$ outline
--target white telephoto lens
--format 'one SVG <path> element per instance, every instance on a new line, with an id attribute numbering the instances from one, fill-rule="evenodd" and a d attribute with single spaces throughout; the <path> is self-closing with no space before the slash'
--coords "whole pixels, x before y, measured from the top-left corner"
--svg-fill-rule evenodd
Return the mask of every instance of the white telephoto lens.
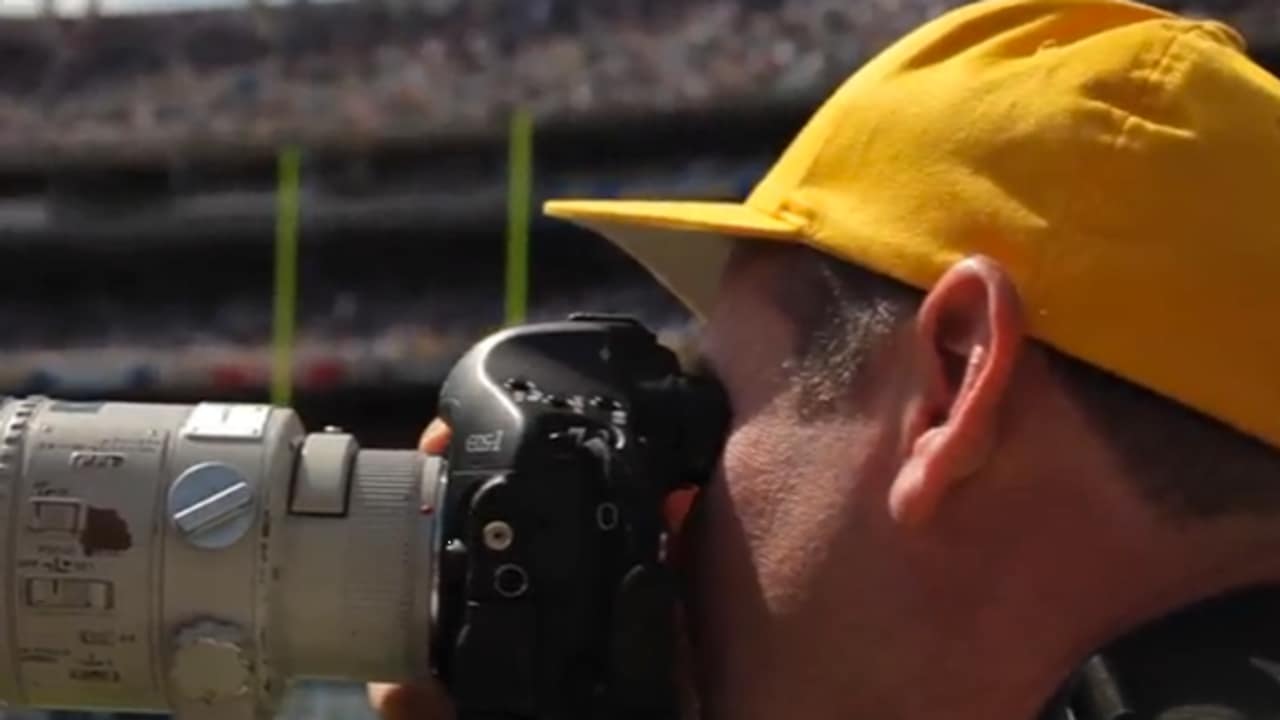
<path id="1" fill-rule="evenodd" d="M 430 676 L 429 640 L 439 462 L 418 452 L 361 450 L 351 436 L 334 429 L 308 436 L 292 410 L 245 404 L 157 405 L 10 399 L 0 407 L 0 681 L 0 697 L 9 707 L 62 708 L 173 713 L 183 720 L 271 718 L 291 680 L 305 678 L 386 681 L 418 681 Z"/>

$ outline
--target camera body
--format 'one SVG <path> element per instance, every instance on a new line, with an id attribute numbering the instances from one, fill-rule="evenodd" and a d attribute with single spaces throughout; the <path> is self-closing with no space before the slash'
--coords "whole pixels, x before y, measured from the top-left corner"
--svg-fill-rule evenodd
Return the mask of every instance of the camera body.
<path id="1" fill-rule="evenodd" d="M 203 403 L 194 406 L 24 399 L 0 403 L 0 594 L 0 700 L 12 706 L 173 713 L 184 720 L 270 718 L 291 680 L 307 678 L 397 682 L 444 680 L 462 717 L 547 718 L 675 716 L 673 667 L 675 589 L 667 558 L 663 502 L 670 491 L 709 478 L 723 439 L 728 411 L 718 385 L 683 374 L 674 354 L 638 323 L 625 319 L 586 316 L 503 331 L 479 343 L 457 364 L 444 385 L 440 407 L 455 436 L 444 458 L 409 450 L 366 450 L 338 428 L 307 434 L 293 410 L 257 405 Z"/>
<path id="2" fill-rule="evenodd" d="M 676 356 L 637 322 L 621 318 L 576 315 L 569 322 L 521 328 L 500 334 L 474 348 L 452 371 L 441 395 L 441 414 L 454 433 L 446 464 L 438 555 L 432 656 L 462 715 L 553 718 L 675 717 L 678 711 L 674 680 L 676 587 L 667 556 L 668 530 L 662 512 L 664 499 L 674 490 L 702 483 L 712 472 L 726 428 L 727 409 L 717 384 L 682 374 Z"/>

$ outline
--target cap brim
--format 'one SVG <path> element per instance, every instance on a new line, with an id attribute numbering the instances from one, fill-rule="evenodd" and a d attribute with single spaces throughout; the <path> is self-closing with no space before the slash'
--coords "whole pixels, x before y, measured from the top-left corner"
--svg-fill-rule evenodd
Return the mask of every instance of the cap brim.
<path id="1" fill-rule="evenodd" d="M 603 235 L 647 268 L 655 278 L 698 316 L 705 317 L 711 308 L 721 275 L 735 243 L 743 239 L 790 241 L 802 238 L 800 228 L 740 203 L 629 201 L 572 201 L 549 201 L 543 208 L 547 215 L 576 223 Z"/>

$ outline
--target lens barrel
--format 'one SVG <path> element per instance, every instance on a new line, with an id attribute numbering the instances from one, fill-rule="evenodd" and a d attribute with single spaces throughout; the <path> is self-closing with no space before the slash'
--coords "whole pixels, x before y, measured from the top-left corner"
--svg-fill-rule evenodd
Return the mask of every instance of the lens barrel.
<path id="1" fill-rule="evenodd" d="M 203 404 L 192 406 L 119 403 L 72 403 L 36 398 L 0 404 L 0 567 L 0 699 L 13 706 L 175 712 L 185 719 L 270 717 L 290 680 L 306 677 L 402 681 L 428 677 L 431 591 L 439 462 L 415 451 L 361 450 L 352 437 L 334 429 L 308 436 L 293 411 L 261 405 Z"/>

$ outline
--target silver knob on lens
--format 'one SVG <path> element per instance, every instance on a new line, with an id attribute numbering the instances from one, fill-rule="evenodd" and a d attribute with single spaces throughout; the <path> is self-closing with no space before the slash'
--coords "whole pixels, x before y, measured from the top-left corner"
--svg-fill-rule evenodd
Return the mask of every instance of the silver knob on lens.
<path id="1" fill-rule="evenodd" d="M 171 520 L 185 539 L 195 547 L 213 550 L 227 547 L 242 538 L 253 524 L 254 490 L 235 468 L 219 463 L 211 462 L 194 466 L 183 473 L 172 485 L 168 500 L 168 512 Z"/>

